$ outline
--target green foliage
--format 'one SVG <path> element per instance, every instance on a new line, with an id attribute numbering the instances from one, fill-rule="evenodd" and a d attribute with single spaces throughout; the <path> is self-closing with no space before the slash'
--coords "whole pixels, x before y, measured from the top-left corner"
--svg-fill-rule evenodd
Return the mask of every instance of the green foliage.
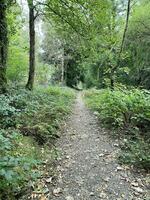
<path id="1" fill-rule="evenodd" d="M 107 90 L 95 91 L 92 90 L 86 93 L 87 102 L 91 108 L 92 107 L 95 110 L 99 112 L 102 121 L 103 121 L 107 124 L 117 127 L 124 128 L 132 127 L 145 128 L 150 124 L 150 95 L 148 91 L 135 89 L 131 90 L 117 90 L 113 91 L 106 89 Z"/>
<path id="2" fill-rule="evenodd" d="M 143 168 L 147 170 L 150 168 L 150 140 L 148 141 L 144 141 L 144 139 L 138 136 L 138 137 L 131 140 L 132 139 L 125 140 L 124 145 L 123 143 L 122 150 L 123 150 L 119 157 L 119 160 L 121 163 L 133 165 L 138 168 Z"/>
<path id="3" fill-rule="evenodd" d="M 8 62 L 7 65 L 8 66 L 7 75 L 8 79 L 14 83 L 23 82 L 25 80 L 27 72 L 28 60 L 28 56 L 26 50 L 22 49 L 22 46 L 19 46 L 18 41 L 17 44 L 14 43 L 9 46 Z"/>
<path id="4" fill-rule="evenodd" d="M 29 64 L 28 57 L 28 37 L 27 33 L 23 28 L 24 24 L 23 17 L 22 15 L 22 18 L 20 17 L 21 13 L 21 9 L 19 5 L 16 3 L 8 9 L 7 16 L 8 27 L 9 37 L 8 57 L 7 62 L 7 69 L 6 74 L 7 72 L 7 78 L 9 82 L 11 82 L 16 83 L 25 81 L 26 79 L 28 67 L 28 62 Z"/>
<path id="5" fill-rule="evenodd" d="M 9 96 L 1 95 L 0 98 L 0 122 L 1 126 L 0 124 L 1 128 L 3 128 L 10 127 L 15 125 L 15 121 L 16 117 L 19 117 L 19 110 L 17 109 L 13 106 L 10 104 L 13 102 L 13 98 Z"/>
<path id="6" fill-rule="evenodd" d="M 43 64 L 45 63 L 39 63 L 38 61 L 37 66 L 36 81 L 37 84 L 40 85 L 46 85 L 50 84 L 52 77 L 55 71 L 55 69 L 53 65 Z"/>
<path id="7" fill-rule="evenodd" d="M 56 72 L 61 72 L 62 56 L 64 59 L 64 74 L 66 85 L 70 87 L 77 86 L 80 81 L 84 82 L 86 87 L 90 82 L 92 86 L 96 83 L 93 80 L 95 79 L 94 73 L 91 73 L 92 70 L 84 70 L 84 67 L 89 68 L 93 67 L 92 63 L 99 62 L 103 63 L 104 61 L 100 58 L 98 56 L 102 54 L 106 51 L 108 44 L 110 40 L 110 31 L 108 26 L 111 22 L 111 1 L 107 0 L 97 0 L 93 2 L 91 1 L 82 1 L 76 2 L 71 0 L 67 0 L 66 2 L 55 1 L 51 1 L 47 0 L 47 6 L 45 6 L 45 10 L 48 18 L 51 20 L 54 27 L 46 23 L 45 34 L 45 38 L 42 45 L 43 49 L 42 56 L 43 61 L 49 63 L 55 63 L 55 64 L 59 70 Z M 60 77 L 59 74 L 61 73 L 56 73 L 55 76 Z M 96 65 L 96 72 L 100 65 Z M 88 82 L 89 78 L 91 80 Z M 98 58 L 95 58 L 97 55 Z"/>
<path id="8" fill-rule="evenodd" d="M 129 28 L 126 41 L 126 51 L 128 51 L 130 56 L 129 55 L 129 59 L 126 62 L 126 67 L 127 65 L 130 70 L 130 72 L 127 77 L 126 83 L 138 86 L 141 86 L 147 89 L 150 89 L 150 83 L 149 85 L 150 75 L 150 67 L 149 69 L 150 62 L 149 53 L 150 49 L 149 44 L 150 40 L 149 36 L 150 22 L 150 13 L 148 12 L 150 8 L 150 2 L 146 1 L 142 1 L 142 3 L 138 5 L 134 8 L 130 22 Z"/>
<path id="9" fill-rule="evenodd" d="M 149 134 L 150 128 L 150 95 L 149 91 L 136 89 L 126 90 L 128 89 L 117 89 L 113 91 L 107 89 L 105 90 L 97 90 L 93 89 L 85 92 L 85 98 L 87 103 L 89 107 L 96 111 L 101 121 L 106 125 L 112 128 L 117 129 L 117 133 L 121 134 L 121 137 L 125 137 L 125 143 L 123 146 L 124 151 L 125 152 L 121 153 L 120 160 L 125 163 L 131 164 L 137 167 L 142 167 L 146 169 L 149 168 L 150 164 L 149 150 L 150 140 Z"/>
<path id="10" fill-rule="evenodd" d="M 32 180 L 38 176 L 39 176 L 39 174 L 37 170 L 37 166 L 39 162 L 36 155 L 37 148 L 33 149 L 33 147 L 32 143 L 28 140 L 28 145 L 27 145 L 30 149 L 30 153 L 28 149 L 27 151 L 23 150 L 26 144 L 25 139 L 20 133 L 13 131 L 8 131 L 1 129 L 0 132 L 0 154 L 1 158 L 0 163 L 0 176 L 1 180 L 0 185 L 0 198 L 4 198 L 13 197 L 13 195 L 21 190 L 23 186 L 27 185 L 28 181 Z"/>
<path id="11" fill-rule="evenodd" d="M 41 160 L 45 160 L 46 156 L 40 151 L 43 151 L 40 145 L 45 143 L 50 144 L 54 144 L 54 140 L 59 137 L 56 133 L 56 129 L 58 129 L 60 125 L 61 120 L 70 112 L 70 107 L 74 97 L 74 94 L 72 90 L 67 88 L 53 87 L 48 87 L 46 88 L 40 87 L 33 92 L 24 89 L 18 88 L 10 88 L 8 95 L 0 95 L 0 158 L 1 156 L 0 165 L 0 176 L 1 180 L 0 185 L 0 199 L 4 198 L 13 199 L 16 194 L 25 186 L 27 186 L 30 181 L 38 177 L 40 174 L 38 173 L 41 162 Z M 51 152 L 44 149 L 50 157 Z"/>
<path id="12" fill-rule="evenodd" d="M 72 91 L 65 88 L 62 89 L 58 87 L 47 88 L 47 89 L 42 88 L 36 89 L 33 93 L 25 90 L 26 89 L 16 90 L 11 90 L 11 93 L 8 95 L 1 95 L 0 100 L 0 116 L 1 128 L 18 127 L 26 134 L 32 135 L 36 138 L 42 143 L 47 140 L 47 137 L 52 137 L 53 132 L 58 126 L 59 122 L 70 110 L 70 104 L 74 96 Z"/>
<path id="13" fill-rule="evenodd" d="M 56 129 L 59 127 L 59 123 L 61 119 L 62 119 L 69 113 L 70 109 L 70 105 L 74 96 L 72 91 L 69 90 L 64 88 L 62 89 L 58 87 L 51 88 L 46 88 L 48 89 L 41 88 L 36 91 L 29 97 L 28 98 L 30 102 L 28 102 L 28 106 L 25 111 L 27 113 L 21 117 L 20 126 L 24 134 L 31 135 L 35 137 L 37 141 L 41 144 L 49 140 L 47 139 L 55 138 L 58 136 L 54 134 Z"/>

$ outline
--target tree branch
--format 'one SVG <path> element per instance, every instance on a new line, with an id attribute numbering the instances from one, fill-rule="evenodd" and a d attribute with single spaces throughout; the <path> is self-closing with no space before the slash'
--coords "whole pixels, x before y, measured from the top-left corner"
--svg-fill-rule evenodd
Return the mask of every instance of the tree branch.
<path id="1" fill-rule="evenodd" d="M 66 19 L 58 12 L 53 9 L 49 4 L 38 2 L 37 6 L 38 5 L 42 5 L 45 6 L 52 12 L 57 16 L 63 21 L 69 25 L 74 31 L 83 37 L 85 37 L 85 35 L 81 33 L 79 33 L 79 31 Z"/>

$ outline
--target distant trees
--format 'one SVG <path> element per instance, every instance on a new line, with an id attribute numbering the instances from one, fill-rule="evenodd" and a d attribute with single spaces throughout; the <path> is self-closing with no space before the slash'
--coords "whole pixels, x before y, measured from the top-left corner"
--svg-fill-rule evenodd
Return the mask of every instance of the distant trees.
<path id="1" fill-rule="evenodd" d="M 114 89 L 114 84 L 115 80 L 114 79 L 114 75 L 115 71 L 119 68 L 121 60 L 123 50 L 125 43 L 126 36 L 128 29 L 129 21 L 131 6 L 131 0 L 128 0 L 127 2 L 126 17 L 125 26 L 123 31 L 123 35 L 121 40 L 121 44 L 119 48 L 119 51 L 117 56 L 116 65 L 111 67 L 110 79 L 111 81 L 111 88 Z"/>
<path id="2" fill-rule="evenodd" d="M 56 27 L 67 27 L 67 28 L 66 32 L 72 30 L 72 33 L 75 32 L 78 34 L 83 36 L 86 33 L 82 33 L 87 30 L 86 29 L 85 27 L 87 27 L 86 20 L 86 15 L 83 11 L 84 7 L 82 2 L 75 2 L 71 0 L 64 2 L 66 1 L 50 1 L 48 0 L 44 2 L 36 1 L 36 5 L 34 5 L 33 0 L 26 0 L 28 1 L 29 11 L 29 25 L 30 47 L 29 72 L 28 81 L 26 87 L 27 89 L 32 90 L 33 88 L 35 72 L 35 17 L 36 19 L 35 12 L 35 8 L 39 6 L 41 8 L 40 9 L 39 13 L 45 16 L 47 20 L 48 18 L 50 22 L 52 21 Z M 64 61 L 65 53 L 63 48 L 62 51 L 64 55 L 61 55 L 61 82 L 65 83 L 64 82 L 65 76 L 65 68 L 64 64 L 65 60 Z"/>
<path id="3" fill-rule="evenodd" d="M 126 79 L 130 85 L 141 86 L 145 88 L 150 89 L 150 11 L 149 13 L 150 7 L 150 2 L 148 1 L 142 1 L 141 5 L 136 6 L 133 13 L 131 18 L 129 27 L 126 41 L 125 50 L 129 52 L 128 64 L 129 72 L 129 73 Z"/>
<path id="4" fill-rule="evenodd" d="M 150 29 L 150 13 L 149 15 L 150 4 L 148 0 L 142 0 L 134 1 L 128 0 L 124 1 L 120 0 L 107 0 L 83 1 L 65 0 L 67 1 L 51 0 L 42 1 L 36 0 L 27 0 L 29 11 L 29 28 L 26 24 L 27 17 L 25 15 L 25 21 L 20 17 L 21 13 L 20 5 L 15 2 L 15 8 L 19 10 L 12 15 L 8 10 L 13 1 L 9 0 L 1 0 L 0 7 L 0 93 L 6 92 L 7 81 L 6 76 L 12 81 L 16 82 L 21 80 L 25 81 L 27 77 L 26 89 L 32 90 L 34 85 L 35 77 L 35 72 L 38 68 L 38 65 L 35 71 L 35 60 L 39 62 L 36 56 L 40 54 L 42 58 L 40 65 L 40 71 L 45 63 L 47 68 L 50 65 L 56 66 L 56 69 L 52 76 L 55 82 L 61 82 L 71 87 L 78 84 L 81 80 L 87 88 L 95 86 L 99 88 L 108 87 L 114 88 L 114 82 L 138 86 L 150 89 L 150 72 L 149 68 L 150 62 L 149 52 L 150 37 L 149 33 Z M 41 20 L 48 30 L 43 29 L 43 43 L 40 48 L 37 42 L 39 52 L 35 53 L 35 21 L 37 16 L 42 16 Z M 16 33 L 16 29 L 23 31 L 29 30 L 29 45 L 28 42 L 28 35 L 26 32 L 24 39 L 20 33 Z M 27 76 L 27 70 L 28 61 L 27 56 L 29 56 L 29 72 Z M 13 24 L 12 29 L 10 32 L 10 24 Z M 8 63 L 7 60 L 7 53 L 8 55 Z M 41 77 L 44 77 L 43 72 Z M 14 39 L 12 36 L 14 33 Z M 49 71 L 44 69 L 43 71 Z"/>
<path id="5" fill-rule="evenodd" d="M 59 44 L 53 48 L 53 42 L 55 39 L 50 43 L 47 34 L 43 43 L 44 51 L 43 55 L 44 61 L 55 63 L 58 67 L 61 63 L 60 80 L 70 86 L 76 85 L 80 80 L 84 82 L 84 76 L 82 64 L 85 58 L 89 57 L 93 54 L 93 50 L 99 46 L 101 42 L 98 38 L 102 38 L 102 34 L 106 35 L 106 31 L 103 30 L 108 22 L 108 16 L 110 16 L 109 10 L 110 8 L 109 2 L 107 0 L 85 1 L 75 1 L 71 0 L 63 1 L 54 0 L 52 1 L 48 0 L 44 2 L 38 2 L 37 4 L 43 7 L 42 13 L 51 24 L 51 29 L 55 29 L 56 33 L 56 39 L 58 35 L 61 44 Z M 58 46 L 61 48 L 57 50 Z"/>

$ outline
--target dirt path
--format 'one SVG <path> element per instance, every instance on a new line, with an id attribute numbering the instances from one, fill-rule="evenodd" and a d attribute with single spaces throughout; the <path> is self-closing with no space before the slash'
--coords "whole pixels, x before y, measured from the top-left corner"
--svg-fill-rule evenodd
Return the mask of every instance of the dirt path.
<path id="1" fill-rule="evenodd" d="M 146 198 L 142 197 L 145 191 L 141 187 L 139 182 L 137 182 L 131 177 L 130 170 L 126 168 L 119 166 L 115 157 L 118 150 L 118 146 L 117 141 L 111 141 L 110 139 L 102 128 L 99 128 L 97 119 L 85 106 L 80 93 L 79 92 L 74 109 L 74 110 L 65 128 L 63 137 L 58 141 L 57 146 L 62 153 L 59 159 L 59 163 L 57 169 L 59 176 L 58 180 L 56 184 L 53 189 L 52 196 L 48 199 L 55 200 L 97 200 L 101 199 L 118 200 L 130 200 L 139 199 L 143 200 Z M 136 178 L 138 180 L 138 174 Z"/>

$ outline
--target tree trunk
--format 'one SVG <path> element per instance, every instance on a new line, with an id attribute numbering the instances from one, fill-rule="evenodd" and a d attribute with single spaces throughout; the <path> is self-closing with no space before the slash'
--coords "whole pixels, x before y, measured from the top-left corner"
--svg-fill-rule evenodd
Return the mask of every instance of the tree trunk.
<path id="1" fill-rule="evenodd" d="M 64 59 L 62 55 L 61 66 L 61 84 L 64 85 L 64 74 L 65 70 L 64 69 Z"/>
<path id="2" fill-rule="evenodd" d="M 121 58 L 121 55 L 123 51 L 125 42 L 126 36 L 128 29 L 130 15 L 131 5 L 131 0 L 128 0 L 127 7 L 126 19 L 124 31 L 121 43 L 120 50 L 118 55 L 117 64 L 111 71 L 111 88 L 114 89 L 115 80 L 114 78 L 114 74 L 118 67 L 119 67 Z"/>
<path id="3" fill-rule="evenodd" d="M 128 0 L 127 11 L 126 17 L 126 21 L 124 31 L 121 45 L 119 55 L 119 60 L 121 55 L 121 54 L 123 50 L 126 37 L 127 29 L 128 31 L 129 20 L 130 14 L 131 4 L 131 0 Z"/>
<path id="4" fill-rule="evenodd" d="M 64 55 L 65 57 L 64 48 L 63 51 L 61 61 L 61 84 L 64 85 L 65 85 L 65 60 Z"/>
<path id="5" fill-rule="evenodd" d="M 100 75 L 100 66 L 98 66 L 97 73 L 97 81 L 99 81 Z"/>
<path id="6" fill-rule="evenodd" d="M 114 89 L 114 85 L 115 87 L 114 82 L 114 78 L 113 75 L 110 79 L 110 87 L 113 91 Z"/>
<path id="7" fill-rule="evenodd" d="M 29 12 L 29 29 L 30 45 L 29 62 L 29 70 L 28 81 L 26 87 L 27 89 L 32 90 L 33 88 L 34 83 L 35 71 L 35 22 L 34 9 L 33 0 L 30 1 L 28 0 Z"/>
<path id="8" fill-rule="evenodd" d="M 5 0 L 1 0 L 0 5 L 0 94 L 5 93 L 6 91 L 7 84 L 6 73 L 6 63 L 7 59 L 8 43 L 8 34 L 7 27 L 6 12 L 6 8 L 7 8 Z"/>

